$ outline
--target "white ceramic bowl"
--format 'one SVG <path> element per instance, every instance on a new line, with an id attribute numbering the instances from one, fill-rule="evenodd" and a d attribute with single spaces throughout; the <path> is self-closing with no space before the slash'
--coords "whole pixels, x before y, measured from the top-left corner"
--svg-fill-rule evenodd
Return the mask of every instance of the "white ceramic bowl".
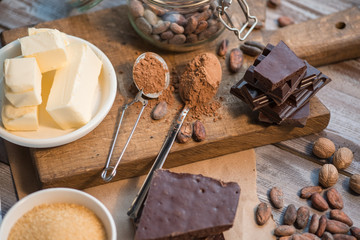
<path id="1" fill-rule="evenodd" d="M 110 213 L 106 207 L 97 199 L 89 194 L 82 191 L 69 188 L 50 188 L 52 189 L 41 190 L 31 194 L 17 202 L 8 212 L 5 216 L 2 223 L 0 227 L 0 239 L 6 240 L 7 239 L 11 229 L 18 219 L 33 208 L 38 205 L 48 203 L 46 204 L 57 203 L 70 203 L 82 205 L 93 211 L 101 221 L 105 228 L 107 234 L 108 240 L 116 240 L 116 227 L 113 219 Z"/>
<path id="2" fill-rule="evenodd" d="M 96 103 L 93 109 L 93 117 L 87 124 L 77 129 L 64 130 L 58 127 L 51 118 L 45 125 L 40 122 L 39 130 L 35 131 L 9 131 L 5 129 L 0 118 L 0 137 L 1 137 L 13 143 L 27 147 L 41 148 L 58 146 L 72 142 L 84 136 L 90 132 L 101 123 L 110 110 L 115 99 L 117 88 L 117 83 L 115 71 L 110 61 L 102 51 L 92 44 L 82 39 L 72 36 L 68 36 L 70 42 L 81 42 L 89 45 L 95 53 L 101 60 L 103 62 L 103 66 L 101 74 L 99 78 L 99 87 L 96 93 Z M 0 49 L 0 110 L 2 107 L 3 90 L 4 85 L 3 74 L 3 63 L 5 59 L 20 56 L 21 52 L 20 42 L 16 40 Z"/>

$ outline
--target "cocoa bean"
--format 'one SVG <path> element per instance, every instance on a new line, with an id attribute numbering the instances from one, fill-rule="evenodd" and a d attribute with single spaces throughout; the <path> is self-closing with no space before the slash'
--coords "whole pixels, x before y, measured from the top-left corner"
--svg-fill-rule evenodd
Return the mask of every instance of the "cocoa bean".
<path id="1" fill-rule="evenodd" d="M 137 18 L 138 17 L 142 17 L 144 14 L 144 8 L 141 2 L 137 0 L 132 0 L 131 2 L 130 0 L 129 7 L 130 12 L 133 16 L 133 17 Z"/>
<path id="2" fill-rule="evenodd" d="M 197 15 L 197 19 L 200 23 L 200 21 L 205 21 L 209 19 L 212 14 L 212 12 L 209 8 L 208 10 L 202 12 Z"/>
<path id="3" fill-rule="evenodd" d="M 331 210 L 330 213 L 330 219 L 331 219 L 343 222 L 344 223 L 351 227 L 353 224 L 353 222 L 348 215 L 343 212 L 342 210 L 336 209 L 335 210 Z"/>
<path id="4" fill-rule="evenodd" d="M 320 216 L 317 214 L 313 214 L 310 222 L 309 228 L 309 232 L 315 234 L 319 226 L 319 222 Z"/>
<path id="5" fill-rule="evenodd" d="M 356 237 L 357 240 L 360 240 L 360 228 L 356 227 L 352 227 L 350 228 L 351 234 L 355 237 Z"/>
<path id="6" fill-rule="evenodd" d="M 313 193 L 321 193 L 323 189 L 322 188 L 321 186 L 310 186 L 302 188 L 300 193 L 300 197 L 305 199 L 310 198 Z"/>
<path id="7" fill-rule="evenodd" d="M 229 43 L 229 40 L 225 39 L 220 43 L 218 50 L 218 52 L 217 52 L 219 56 L 225 56 L 227 52 Z"/>
<path id="8" fill-rule="evenodd" d="M 200 21 L 199 20 L 198 25 L 194 33 L 197 34 L 201 33 L 202 32 L 207 29 L 208 25 L 207 21 Z"/>
<path id="9" fill-rule="evenodd" d="M 327 220 L 326 228 L 326 232 L 327 231 L 334 234 L 338 233 L 345 234 L 350 230 L 349 226 L 342 222 L 335 220 Z"/>
<path id="10" fill-rule="evenodd" d="M 271 8 L 275 8 L 279 6 L 281 4 L 281 0 L 268 0 L 267 2 L 267 6 Z"/>
<path id="11" fill-rule="evenodd" d="M 281 236 L 289 236 L 295 233 L 296 230 L 295 229 L 293 226 L 285 225 L 281 225 L 277 227 L 274 231 L 274 233 L 275 235 L 280 237 Z"/>
<path id="12" fill-rule="evenodd" d="M 174 33 L 178 34 L 182 34 L 184 31 L 184 27 L 179 25 L 180 24 L 175 23 L 171 23 L 170 28 Z"/>
<path id="13" fill-rule="evenodd" d="M 247 44 L 242 44 L 241 43 L 240 48 L 243 52 L 243 53 L 253 57 L 257 56 L 261 54 L 262 50 L 254 46 L 246 45 Z"/>
<path id="14" fill-rule="evenodd" d="M 158 120 L 162 118 L 166 115 L 167 111 L 167 103 L 164 101 L 162 101 L 158 103 L 153 110 L 152 115 L 151 115 L 154 120 Z"/>
<path id="15" fill-rule="evenodd" d="M 162 39 L 167 40 L 169 40 L 173 38 L 174 36 L 173 32 L 169 30 L 170 31 L 166 31 L 162 33 L 160 34 L 162 35 L 160 35 Z"/>
<path id="16" fill-rule="evenodd" d="M 294 24 L 294 22 L 292 18 L 287 16 L 282 16 L 278 18 L 278 23 L 279 27 L 284 27 L 289 25 Z"/>
<path id="17" fill-rule="evenodd" d="M 293 235 L 292 236 L 292 240 L 310 240 L 310 238 L 307 238 L 309 237 L 302 235 L 304 234 L 295 234 Z"/>
<path id="18" fill-rule="evenodd" d="M 239 71 L 240 70 L 243 63 L 243 54 L 241 50 L 237 48 L 235 48 L 231 50 L 229 58 L 229 67 L 231 71 L 235 73 Z"/>
<path id="19" fill-rule="evenodd" d="M 293 225 L 296 220 L 297 214 L 296 208 L 295 208 L 294 204 L 290 204 L 287 208 L 284 214 L 284 224 L 287 225 Z"/>
<path id="20" fill-rule="evenodd" d="M 153 28 L 152 33 L 155 34 L 160 34 L 164 32 L 169 28 L 170 24 L 170 22 L 166 21 L 165 22 L 161 20 L 160 19 L 154 27 L 153 25 Z"/>
<path id="21" fill-rule="evenodd" d="M 153 26 L 155 26 L 157 24 L 158 20 L 158 18 L 155 13 L 148 9 L 147 8 L 144 12 L 144 18 Z"/>
<path id="22" fill-rule="evenodd" d="M 324 198 L 318 193 L 314 193 L 311 198 L 312 206 L 316 209 L 320 211 L 325 211 L 329 208 L 328 204 Z"/>
<path id="23" fill-rule="evenodd" d="M 193 16 L 189 18 L 185 27 L 184 33 L 189 34 L 189 33 L 193 33 L 196 29 L 198 25 L 198 21 L 196 17 Z"/>
<path id="24" fill-rule="evenodd" d="M 138 17 L 135 21 L 136 26 L 138 27 L 140 31 L 147 35 L 150 35 L 152 32 L 152 27 L 147 21 L 144 17 Z"/>
<path id="25" fill-rule="evenodd" d="M 323 237 L 322 235 L 322 240 L 334 240 L 333 235 L 332 234 L 328 232 L 324 232 Z"/>
<path id="26" fill-rule="evenodd" d="M 304 229 L 307 224 L 309 219 L 310 213 L 309 208 L 304 206 L 303 206 L 299 208 L 297 212 L 297 216 L 296 220 L 295 225 L 298 229 Z"/>
<path id="27" fill-rule="evenodd" d="M 334 234 L 333 237 L 334 240 L 355 240 L 357 239 L 353 236 L 344 234 Z"/>
<path id="28" fill-rule="evenodd" d="M 183 44 L 186 40 L 186 36 L 183 34 L 175 34 L 177 35 L 173 35 L 175 36 L 169 40 L 169 43 L 172 44 Z"/>
<path id="29" fill-rule="evenodd" d="M 283 202 L 283 193 L 281 189 L 276 187 L 273 187 L 270 192 L 269 197 L 270 195 L 270 200 L 274 207 L 279 209 L 283 207 L 284 203 Z"/>
<path id="30" fill-rule="evenodd" d="M 204 140 L 205 140 L 206 136 L 206 133 L 205 128 L 203 124 L 203 123 L 198 120 L 196 121 L 195 122 L 193 126 L 193 137 L 195 141 L 200 142 Z"/>
<path id="31" fill-rule="evenodd" d="M 187 34 L 187 38 L 186 42 L 190 43 L 194 43 L 198 41 L 198 36 L 195 34 L 189 34 L 188 36 Z"/>
<path id="32" fill-rule="evenodd" d="M 340 209 L 342 209 L 344 206 L 342 198 L 338 191 L 334 188 L 332 188 L 328 190 L 326 194 L 328 202 L 331 208 Z"/>
<path id="33" fill-rule="evenodd" d="M 261 49 L 259 50 L 263 50 L 265 49 L 265 45 L 262 44 L 262 43 L 255 41 L 245 41 L 244 44 L 246 45 L 255 47 Z"/>
<path id="34" fill-rule="evenodd" d="M 324 234 L 326 227 L 327 223 L 327 219 L 325 215 L 322 215 L 319 220 L 319 225 L 318 229 L 315 234 L 319 237 L 320 237 Z"/>
<path id="35" fill-rule="evenodd" d="M 256 29 L 261 29 L 265 26 L 264 25 L 263 21 L 258 21 L 255 27 L 253 28 Z M 249 22 L 249 23 L 247 27 L 250 28 L 252 27 L 255 22 L 253 21 Z"/>
<path id="36" fill-rule="evenodd" d="M 187 21 L 183 15 L 179 13 L 177 13 L 171 12 L 173 13 L 168 13 L 163 16 L 163 21 L 168 21 L 173 23 L 174 22 L 182 26 L 184 26 L 185 25 Z"/>
<path id="37" fill-rule="evenodd" d="M 280 240 L 293 240 L 292 237 L 293 236 L 283 236 L 278 239 Z"/>
<path id="38" fill-rule="evenodd" d="M 180 143 L 184 143 L 188 142 L 191 138 L 192 134 L 192 124 L 188 122 L 183 124 L 177 136 L 177 141 Z"/>
<path id="39" fill-rule="evenodd" d="M 304 233 L 300 235 L 303 237 L 305 237 L 310 240 L 320 240 L 320 238 L 314 234 L 312 233 Z"/>
<path id="40" fill-rule="evenodd" d="M 267 222 L 271 215 L 271 208 L 265 203 L 260 203 L 257 208 L 256 213 L 256 220 L 257 224 L 261 226 L 265 224 Z"/>

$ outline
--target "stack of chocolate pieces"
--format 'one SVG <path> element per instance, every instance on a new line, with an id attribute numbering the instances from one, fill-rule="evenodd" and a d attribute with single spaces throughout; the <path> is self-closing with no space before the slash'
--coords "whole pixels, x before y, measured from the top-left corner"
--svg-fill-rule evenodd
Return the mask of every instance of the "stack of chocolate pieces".
<path id="1" fill-rule="evenodd" d="M 205 240 L 225 240 L 222 232 L 227 230 L 233 226 L 240 194 L 240 188 L 238 184 L 234 182 L 223 182 L 206 176 L 183 173 L 174 173 L 167 170 L 163 170 L 159 169 L 154 173 L 149 190 L 137 227 L 135 235 L 135 240 L 153 240 L 182 239 Z"/>
<path id="2" fill-rule="evenodd" d="M 310 114 L 310 106 L 309 101 L 320 89 L 331 81 L 331 79 L 312 66 L 307 62 L 298 58 L 292 50 L 281 40 L 276 46 L 268 44 L 261 54 L 247 70 L 243 78 L 231 88 L 231 93 L 239 98 L 247 104 L 253 111 L 259 110 L 259 120 L 264 122 L 301 127 L 305 126 L 306 121 Z"/>

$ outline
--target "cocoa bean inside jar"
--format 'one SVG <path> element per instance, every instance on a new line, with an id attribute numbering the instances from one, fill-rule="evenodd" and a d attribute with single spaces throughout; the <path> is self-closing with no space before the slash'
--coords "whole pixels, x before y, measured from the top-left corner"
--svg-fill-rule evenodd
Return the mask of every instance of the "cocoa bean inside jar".
<path id="1" fill-rule="evenodd" d="M 222 12 L 221 2 L 225 0 L 128 0 L 129 16 L 130 22 L 137 33 L 144 39 L 156 46 L 171 51 L 190 51 L 198 48 L 203 44 L 211 41 L 217 38 L 225 28 L 220 19 L 219 11 Z"/>

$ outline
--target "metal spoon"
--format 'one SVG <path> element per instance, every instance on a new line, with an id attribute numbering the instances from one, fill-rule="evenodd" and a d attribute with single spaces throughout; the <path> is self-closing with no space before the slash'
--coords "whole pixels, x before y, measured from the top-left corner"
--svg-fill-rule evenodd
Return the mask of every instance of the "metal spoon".
<path id="1" fill-rule="evenodd" d="M 106 163 L 101 175 L 102 179 L 107 182 L 111 181 L 116 174 L 116 171 L 119 164 L 131 139 L 134 132 L 136 128 L 142 114 L 144 110 L 147 105 L 148 101 L 142 97 L 143 95 L 149 98 L 156 98 L 161 95 L 162 91 L 153 93 L 144 93 L 142 89 L 141 90 L 134 79 L 134 81 L 136 86 L 139 91 L 134 99 L 130 103 L 126 104 L 122 107 L 122 112 L 117 128 L 112 144 Z M 118 159 L 115 166 L 110 166 L 110 163 L 115 145 L 118 135 L 119 131 L 126 109 L 136 102 L 142 102 L 142 107 L 136 121 L 130 134 Z M 167 88 L 169 84 L 170 80 L 170 76 L 168 67 L 166 63 L 163 58 L 156 54 L 151 52 L 145 52 L 138 57 L 135 62 L 133 69 L 141 60 L 145 58 L 145 56 L 150 54 L 160 61 L 165 71 L 165 86 L 163 90 Z M 109 170 L 112 172 L 108 175 Z"/>

